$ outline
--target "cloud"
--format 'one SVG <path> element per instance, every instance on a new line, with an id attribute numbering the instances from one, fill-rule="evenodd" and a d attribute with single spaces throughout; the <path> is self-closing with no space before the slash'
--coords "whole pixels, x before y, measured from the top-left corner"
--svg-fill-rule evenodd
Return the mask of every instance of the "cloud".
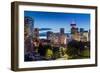
<path id="1" fill-rule="evenodd" d="M 50 28 L 39 28 L 39 31 L 51 30 L 53 29 Z"/>

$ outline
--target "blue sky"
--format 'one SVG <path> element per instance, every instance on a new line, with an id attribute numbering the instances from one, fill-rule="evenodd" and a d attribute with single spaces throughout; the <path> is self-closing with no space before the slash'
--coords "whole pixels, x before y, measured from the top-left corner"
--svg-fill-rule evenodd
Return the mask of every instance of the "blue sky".
<path id="1" fill-rule="evenodd" d="M 50 30 L 54 32 L 58 32 L 61 30 L 58 28 L 65 28 L 65 33 L 70 33 L 70 27 L 71 29 L 70 24 L 74 21 L 75 22 L 78 28 L 84 28 L 85 30 L 89 30 L 90 28 L 90 14 L 86 14 L 72 13 L 64 13 L 52 12 L 48 12 L 34 11 L 24 11 L 24 16 L 29 16 L 34 19 L 34 27 L 37 28 L 49 28 L 53 30 Z M 43 30 L 42 32 L 44 32 Z"/>

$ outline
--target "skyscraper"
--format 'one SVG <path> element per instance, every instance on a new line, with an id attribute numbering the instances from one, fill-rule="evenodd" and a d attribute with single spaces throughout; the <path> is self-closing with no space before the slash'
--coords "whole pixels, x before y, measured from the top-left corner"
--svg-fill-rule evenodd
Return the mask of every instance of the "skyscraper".
<path id="1" fill-rule="evenodd" d="M 31 17 L 27 16 L 25 16 L 24 19 L 24 42 L 25 46 L 24 44 L 25 52 L 26 55 L 27 53 L 28 52 L 32 52 L 33 50 L 33 46 L 31 41 L 32 41 L 33 30 L 34 26 L 34 21 Z"/>
<path id="2" fill-rule="evenodd" d="M 60 28 L 60 34 L 64 34 L 64 28 Z"/>
<path id="3" fill-rule="evenodd" d="M 89 32 L 88 31 L 84 31 L 83 36 L 84 36 L 84 40 L 82 40 L 86 42 L 89 41 Z"/>
<path id="4" fill-rule="evenodd" d="M 73 22 L 70 24 L 71 28 L 71 36 L 72 40 L 75 40 L 80 41 L 80 34 L 78 28 L 77 29 L 76 24 L 77 23 Z"/>
<path id="5" fill-rule="evenodd" d="M 24 18 L 24 26 L 26 29 L 27 27 L 29 31 L 27 32 L 30 33 L 32 36 L 33 34 L 34 23 L 34 19 L 30 18 L 32 17 L 26 16 Z"/>
<path id="6" fill-rule="evenodd" d="M 47 33 L 47 40 L 51 40 L 53 35 L 53 32 L 49 31 Z"/>
<path id="7" fill-rule="evenodd" d="M 80 28 L 80 31 L 81 33 L 84 32 L 84 28 Z"/>
<path id="8" fill-rule="evenodd" d="M 39 29 L 38 28 L 34 28 L 34 37 L 35 39 L 39 39 Z"/>
<path id="9" fill-rule="evenodd" d="M 75 34 L 76 30 L 77 32 L 76 25 L 75 23 L 72 23 L 70 24 L 71 28 L 71 34 Z"/>

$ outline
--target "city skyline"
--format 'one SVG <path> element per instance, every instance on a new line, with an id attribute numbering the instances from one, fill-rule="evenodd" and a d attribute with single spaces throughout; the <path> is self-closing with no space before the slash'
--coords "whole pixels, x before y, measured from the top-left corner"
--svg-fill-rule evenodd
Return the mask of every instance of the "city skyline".
<path id="1" fill-rule="evenodd" d="M 56 33 L 60 32 L 60 28 L 64 28 L 65 32 L 66 33 L 70 33 L 71 31 L 70 30 L 71 26 L 70 25 L 71 23 L 75 23 L 76 24 L 78 28 L 84 28 L 85 30 L 89 30 L 90 28 L 90 14 L 86 14 L 74 13 L 68 13 L 54 12 L 47 12 L 33 11 L 24 11 L 24 16 L 27 16 L 31 17 L 34 21 L 33 25 L 34 23 L 34 28 L 38 28 L 43 31 L 39 31 L 40 35 L 45 35 L 47 31 L 51 31 L 55 33 Z M 45 36 L 40 36 L 43 37 Z"/>

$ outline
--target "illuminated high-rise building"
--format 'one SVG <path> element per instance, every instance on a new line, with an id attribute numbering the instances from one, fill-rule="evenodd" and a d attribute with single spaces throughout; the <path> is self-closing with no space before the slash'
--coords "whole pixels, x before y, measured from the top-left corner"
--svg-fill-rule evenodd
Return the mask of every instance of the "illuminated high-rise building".
<path id="1" fill-rule="evenodd" d="M 39 29 L 38 28 L 34 28 L 34 32 L 33 30 L 34 34 L 34 38 L 36 39 L 39 39 Z"/>
<path id="2" fill-rule="evenodd" d="M 76 23 L 74 22 L 73 22 L 70 24 L 71 28 L 71 34 L 75 34 L 77 31 Z"/>
<path id="3" fill-rule="evenodd" d="M 47 33 L 47 40 L 51 40 L 53 35 L 53 32 L 49 31 Z"/>
<path id="4" fill-rule="evenodd" d="M 33 46 L 31 40 L 32 42 L 33 31 L 34 25 L 34 21 L 31 17 L 27 16 L 25 16 L 24 19 L 24 42 L 25 54 L 28 52 L 32 52 L 33 50 Z"/>
<path id="5" fill-rule="evenodd" d="M 84 39 L 83 41 L 85 42 L 89 41 L 89 32 L 88 31 L 84 31 L 83 35 Z"/>
<path id="6" fill-rule="evenodd" d="M 75 40 L 80 41 L 80 34 L 79 30 L 76 25 L 75 21 L 74 21 L 70 24 L 71 28 L 71 36 L 72 40 Z"/>
<path id="7" fill-rule="evenodd" d="M 32 36 L 33 35 L 34 23 L 34 19 L 28 16 L 25 16 L 24 19 L 24 27 L 25 27 L 24 31 L 26 28 L 30 36 L 31 35 Z"/>
<path id="8" fill-rule="evenodd" d="M 60 35 L 59 39 L 60 45 L 66 45 L 67 43 L 67 36 L 65 35 Z"/>

